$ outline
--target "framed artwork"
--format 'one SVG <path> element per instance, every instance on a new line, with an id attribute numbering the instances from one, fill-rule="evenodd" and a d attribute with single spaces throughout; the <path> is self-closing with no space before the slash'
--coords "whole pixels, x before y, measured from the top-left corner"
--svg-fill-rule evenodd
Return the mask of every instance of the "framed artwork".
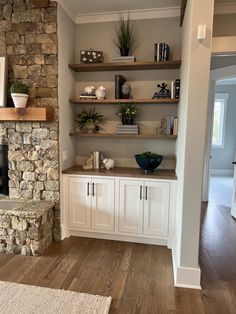
<path id="1" fill-rule="evenodd" d="M 0 57 L 0 107 L 4 107 L 6 106 L 7 90 L 7 58 L 5 57 Z"/>

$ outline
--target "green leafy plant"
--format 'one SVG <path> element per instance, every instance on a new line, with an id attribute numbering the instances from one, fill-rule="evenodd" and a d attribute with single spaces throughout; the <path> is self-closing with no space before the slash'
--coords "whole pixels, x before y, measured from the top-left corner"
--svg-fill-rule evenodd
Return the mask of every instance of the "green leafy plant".
<path id="1" fill-rule="evenodd" d="M 146 152 L 145 152 L 141 154 L 140 155 L 141 158 L 148 158 L 153 159 L 158 158 L 161 156 L 155 153 L 149 152 L 150 151 Z"/>
<path id="2" fill-rule="evenodd" d="M 135 41 L 134 31 L 132 25 L 131 25 L 129 17 L 126 19 L 123 18 L 125 17 L 120 17 L 118 28 L 116 30 L 116 38 L 117 39 L 113 40 L 113 44 L 118 48 L 120 49 L 123 48 L 129 48 L 130 50 L 133 48 Z"/>
<path id="3" fill-rule="evenodd" d="M 119 107 L 117 111 L 117 115 L 120 117 L 133 117 L 131 118 L 135 119 L 139 113 L 139 111 L 136 106 L 135 104 L 130 104 L 122 103 L 124 104 L 119 104 Z"/>
<path id="4" fill-rule="evenodd" d="M 77 119 L 75 120 L 79 127 L 82 129 L 85 127 L 93 124 L 97 126 L 100 124 L 104 125 L 106 123 L 105 119 L 103 115 L 99 114 L 95 111 L 95 108 L 91 108 L 90 110 L 85 110 L 83 107 L 82 111 L 77 114 Z"/>
<path id="5" fill-rule="evenodd" d="M 11 94 L 16 93 L 23 94 L 27 94 L 29 93 L 28 86 L 24 84 L 19 82 L 16 82 L 12 84 L 10 88 L 10 90 Z"/>

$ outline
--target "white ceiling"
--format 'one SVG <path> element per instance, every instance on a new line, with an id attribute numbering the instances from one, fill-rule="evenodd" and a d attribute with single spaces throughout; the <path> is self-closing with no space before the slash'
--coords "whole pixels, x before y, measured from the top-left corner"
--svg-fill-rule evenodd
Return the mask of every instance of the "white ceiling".
<path id="1" fill-rule="evenodd" d="M 67 5 L 75 15 L 88 14 L 99 13 L 119 11 L 136 10 L 169 7 L 177 7 L 181 5 L 181 0 L 68 0 L 65 1 Z"/>
<path id="2" fill-rule="evenodd" d="M 236 77 L 231 77 L 233 78 L 230 78 L 219 80 L 216 82 L 216 85 L 236 85 Z"/>

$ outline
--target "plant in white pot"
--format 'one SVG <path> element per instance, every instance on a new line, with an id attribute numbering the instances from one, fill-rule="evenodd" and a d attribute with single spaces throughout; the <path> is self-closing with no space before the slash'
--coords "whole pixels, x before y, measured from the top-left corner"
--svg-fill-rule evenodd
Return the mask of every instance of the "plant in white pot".
<path id="1" fill-rule="evenodd" d="M 15 108 L 26 108 L 27 103 L 29 95 L 28 94 L 28 88 L 25 84 L 18 82 L 16 82 L 12 84 L 10 88 L 11 96 L 13 100 Z"/>

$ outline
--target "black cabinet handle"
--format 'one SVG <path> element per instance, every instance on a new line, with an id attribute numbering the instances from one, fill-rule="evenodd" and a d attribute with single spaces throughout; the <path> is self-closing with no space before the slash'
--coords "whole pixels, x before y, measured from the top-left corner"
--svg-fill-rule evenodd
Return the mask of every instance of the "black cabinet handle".
<path id="1" fill-rule="evenodd" d="M 142 200 L 142 188 L 144 187 L 140 186 L 140 200 Z"/>
<path id="2" fill-rule="evenodd" d="M 148 187 L 146 185 L 145 190 L 145 200 L 149 199 L 148 198 Z"/>
<path id="3" fill-rule="evenodd" d="M 233 162 L 231 163 L 235 165 L 236 165 L 236 161 L 235 161 Z"/>
<path id="4" fill-rule="evenodd" d="M 95 185 L 96 184 L 92 183 L 92 196 L 95 196 Z"/>
<path id="5" fill-rule="evenodd" d="M 90 194 L 89 189 L 89 181 L 87 184 L 87 196 L 91 195 Z"/>

